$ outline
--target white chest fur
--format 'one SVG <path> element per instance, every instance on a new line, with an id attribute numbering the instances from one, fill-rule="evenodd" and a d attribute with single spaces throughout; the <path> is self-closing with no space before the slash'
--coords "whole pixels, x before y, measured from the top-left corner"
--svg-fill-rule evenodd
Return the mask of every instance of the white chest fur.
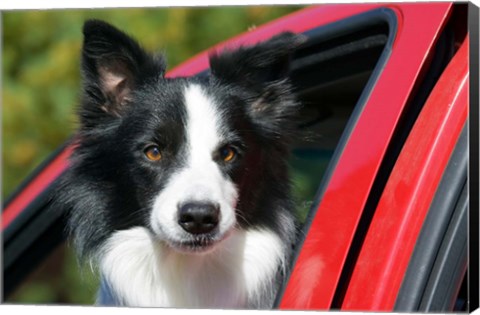
<path id="1" fill-rule="evenodd" d="M 129 306 L 147 306 L 193 308 L 266 308 L 271 306 L 276 290 L 274 283 L 278 268 L 283 265 L 284 245 L 276 234 L 268 230 L 235 231 L 212 251 L 204 254 L 186 254 L 175 251 L 153 238 L 145 228 L 138 227 L 128 230 L 116 232 L 107 242 L 103 249 L 100 261 L 100 270 L 120 301 Z"/>

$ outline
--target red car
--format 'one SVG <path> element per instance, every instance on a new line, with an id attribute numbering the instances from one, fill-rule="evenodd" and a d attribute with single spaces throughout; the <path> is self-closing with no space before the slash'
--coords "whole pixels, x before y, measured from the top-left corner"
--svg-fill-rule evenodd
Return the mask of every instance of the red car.
<path id="1" fill-rule="evenodd" d="M 278 309 L 402 311 L 460 311 L 478 308 L 478 234 L 470 239 L 470 252 L 468 245 L 468 228 L 478 229 L 478 195 L 467 193 L 478 188 L 478 179 L 468 177 L 467 167 L 470 160 L 470 174 L 478 174 L 478 144 L 472 144 L 469 151 L 468 133 L 478 134 L 478 67 L 469 69 L 469 56 L 478 56 L 478 27 L 469 31 L 467 20 L 478 23 L 478 8 L 469 3 L 340 4 L 310 7 L 222 43 L 213 49 L 257 42 L 285 30 L 306 34 L 308 40 L 295 54 L 291 71 L 294 84 L 304 105 L 304 120 L 299 127 L 313 135 L 313 141 L 296 143 L 293 148 L 292 169 L 309 184 L 304 189 L 313 201 L 305 207 L 304 232 L 298 243 L 291 273 L 277 299 Z M 5 205 L 2 215 L 4 250 L 4 291 L 7 295 L 63 238 L 63 217 L 49 210 L 48 192 L 55 189 L 55 180 L 68 165 L 67 160 L 71 150 L 67 144 L 38 170 Z M 169 76 L 199 75 L 208 70 L 208 54 L 204 52 L 169 72 Z"/>

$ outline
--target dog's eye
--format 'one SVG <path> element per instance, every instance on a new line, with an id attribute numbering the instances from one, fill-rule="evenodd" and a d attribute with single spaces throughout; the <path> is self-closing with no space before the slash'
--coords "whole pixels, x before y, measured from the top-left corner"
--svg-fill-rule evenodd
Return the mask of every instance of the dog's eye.
<path id="1" fill-rule="evenodd" d="M 234 148 L 228 145 L 227 145 L 223 147 L 222 147 L 219 152 L 220 153 L 220 157 L 224 162 L 228 162 L 232 161 L 235 157 L 236 156 L 236 152 Z"/>
<path id="2" fill-rule="evenodd" d="M 149 160 L 154 161 L 159 161 L 162 157 L 159 147 L 155 145 L 151 145 L 144 150 L 144 153 Z"/>

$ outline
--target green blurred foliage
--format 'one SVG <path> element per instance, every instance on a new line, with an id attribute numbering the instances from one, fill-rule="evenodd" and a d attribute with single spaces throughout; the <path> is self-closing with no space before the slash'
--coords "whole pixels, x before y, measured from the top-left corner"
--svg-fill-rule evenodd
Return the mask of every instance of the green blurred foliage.
<path id="1" fill-rule="evenodd" d="M 170 68 L 213 45 L 261 24 L 299 9 L 298 6 L 253 6 L 245 7 L 167 8 L 118 9 L 23 11 L 2 12 L 3 41 L 2 66 L 2 159 L 3 163 L 2 182 L 2 196 L 4 201 L 26 177 L 60 145 L 72 135 L 76 127 L 75 108 L 78 104 L 80 80 L 79 63 L 82 37 L 81 30 L 84 20 L 91 18 L 103 19 L 134 35 L 145 48 L 152 51 L 165 51 Z M 28 303 L 61 303 L 90 304 L 94 302 L 95 289 L 98 281 L 87 268 L 80 274 L 72 249 L 62 245 L 12 296 L 7 298 L 7 302 Z M 297 179 L 301 183 L 301 173 Z"/>

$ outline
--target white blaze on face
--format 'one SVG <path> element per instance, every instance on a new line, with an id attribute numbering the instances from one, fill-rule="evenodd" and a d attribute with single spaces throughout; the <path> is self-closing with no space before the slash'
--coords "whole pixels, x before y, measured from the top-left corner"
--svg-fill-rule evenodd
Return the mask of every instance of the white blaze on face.
<path id="1" fill-rule="evenodd" d="M 163 190 L 155 199 L 151 219 L 151 224 L 154 231 L 165 236 L 170 240 L 179 241 L 185 236 L 185 231 L 178 225 L 177 220 L 178 205 L 187 202 L 194 202 L 196 201 L 217 203 L 220 207 L 220 216 L 219 231 L 221 235 L 233 227 L 236 221 L 234 212 L 237 196 L 237 192 L 234 184 L 223 176 L 217 162 L 213 160 L 214 153 L 222 143 L 221 133 L 219 129 L 220 115 L 212 101 L 202 90 L 200 86 L 193 84 L 186 87 L 184 97 L 184 102 L 186 109 L 187 162 L 183 168 L 171 175 Z"/>

